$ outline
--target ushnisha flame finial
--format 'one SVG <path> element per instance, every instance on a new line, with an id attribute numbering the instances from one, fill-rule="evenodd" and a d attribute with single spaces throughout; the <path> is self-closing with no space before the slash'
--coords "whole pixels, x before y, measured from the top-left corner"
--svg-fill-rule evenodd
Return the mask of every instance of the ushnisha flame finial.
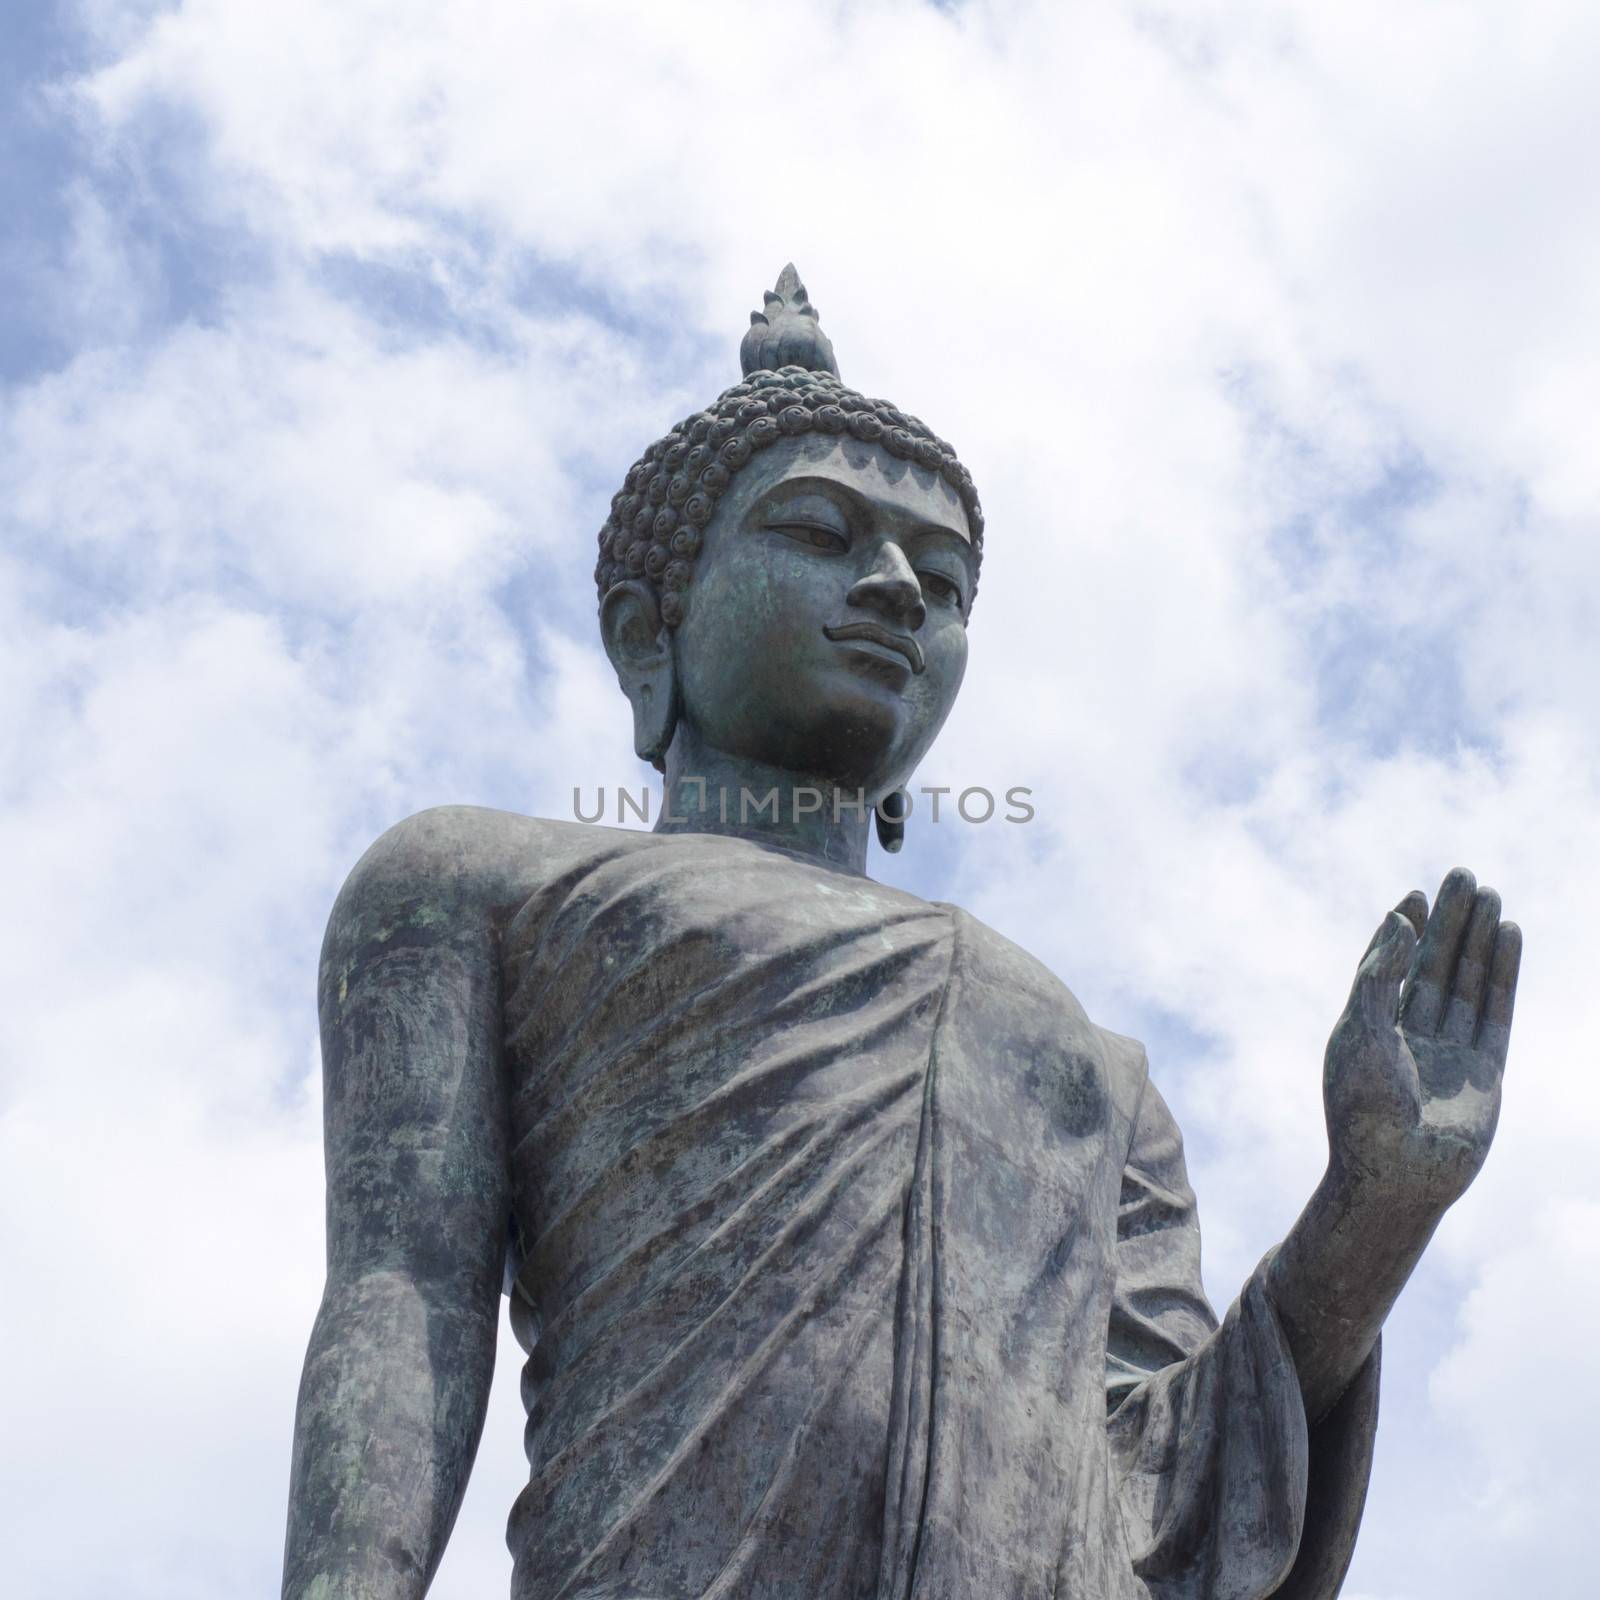
<path id="1" fill-rule="evenodd" d="M 831 342 L 820 328 L 817 309 L 811 304 L 793 262 L 783 268 L 774 290 L 764 293 L 764 310 L 751 313 L 751 325 L 740 346 L 741 369 L 747 377 L 757 371 L 776 371 L 788 365 L 840 376 Z"/>

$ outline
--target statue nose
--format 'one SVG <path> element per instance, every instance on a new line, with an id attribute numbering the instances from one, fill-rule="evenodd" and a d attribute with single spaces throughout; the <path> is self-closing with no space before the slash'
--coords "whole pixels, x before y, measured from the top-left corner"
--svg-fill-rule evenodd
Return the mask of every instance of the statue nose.
<path id="1" fill-rule="evenodd" d="M 919 630 L 927 616 L 918 580 L 905 555 L 898 545 L 885 540 L 876 551 L 871 569 L 855 583 L 847 594 L 847 604 L 872 610 L 912 632 Z"/>

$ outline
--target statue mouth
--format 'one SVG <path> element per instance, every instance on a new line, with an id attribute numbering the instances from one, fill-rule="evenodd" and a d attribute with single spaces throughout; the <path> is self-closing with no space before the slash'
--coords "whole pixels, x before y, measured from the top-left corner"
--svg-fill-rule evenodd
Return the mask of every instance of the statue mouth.
<path id="1" fill-rule="evenodd" d="M 894 631 L 877 623 L 864 621 L 835 626 L 825 626 L 823 630 L 828 639 L 838 642 L 863 640 L 874 643 L 902 655 L 910 665 L 914 674 L 921 674 L 925 669 L 925 659 L 919 644 L 911 635 Z"/>

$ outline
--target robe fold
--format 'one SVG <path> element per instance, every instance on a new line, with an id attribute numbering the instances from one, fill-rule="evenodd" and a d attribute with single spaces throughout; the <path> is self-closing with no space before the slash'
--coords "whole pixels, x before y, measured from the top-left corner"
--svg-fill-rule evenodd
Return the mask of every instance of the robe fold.
<path id="1" fill-rule="evenodd" d="M 503 948 L 515 1222 L 513 1325 L 529 1355 L 522 1383 L 531 1476 L 508 1525 L 517 1600 L 1330 1600 L 1347 1567 L 1365 1489 L 1376 1410 L 1376 1353 L 1329 1418 L 1308 1430 L 1292 1358 L 1257 1273 L 1219 1327 L 1200 1286 L 1198 1230 L 1178 1133 L 1135 1042 L 1094 1026 L 1065 986 L 1029 955 L 964 913 L 744 839 L 575 829 L 561 836 L 547 880 L 506 929 Z"/>

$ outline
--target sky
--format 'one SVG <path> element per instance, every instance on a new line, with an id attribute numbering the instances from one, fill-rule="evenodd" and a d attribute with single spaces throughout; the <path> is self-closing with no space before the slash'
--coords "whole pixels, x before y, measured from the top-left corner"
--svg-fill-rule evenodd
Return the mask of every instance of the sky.
<path id="1" fill-rule="evenodd" d="M 1323 1165 L 1320 1052 L 1385 907 L 1462 863 L 1500 890 L 1527 943 L 1500 1133 L 1481 1179 L 1448 1217 L 1388 1324 L 1378 1453 L 1347 1600 L 1464 1600 L 1587 1593 L 1600 1384 L 1600 1206 L 1589 1178 L 1597 1158 L 1600 427 L 1600 10 L 1579 0 L 1206 0 L 1082 3 L 591 1 L 28 2 L 9 13 L 0 74 L 0 834 L 11 914 L 0 922 L 0 1354 L 0 1501 L 9 1594 L 80 1600 L 276 1595 L 295 1385 L 321 1283 L 323 1237 L 314 963 L 328 906 L 361 850 L 396 819 L 445 801 L 570 817 L 573 787 L 640 782 L 627 716 L 594 630 L 593 535 L 640 448 L 737 378 L 737 339 L 784 262 L 797 261 L 850 382 L 914 411 L 957 445 L 984 496 L 987 555 L 963 697 L 918 782 L 1033 789 L 1031 824 L 909 824 L 905 853 L 870 869 L 922 895 L 959 902 L 1048 962 L 1102 1024 L 1139 1036 L 1186 1132 L 1212 1298 L 1222 1309 L 1309 1196 Z M 433 1594 L 449 1600 L 507 1592 L 503 1520 L 523 1472 L 513 1339 L 506 1332 L 476 1475 Z"/>

